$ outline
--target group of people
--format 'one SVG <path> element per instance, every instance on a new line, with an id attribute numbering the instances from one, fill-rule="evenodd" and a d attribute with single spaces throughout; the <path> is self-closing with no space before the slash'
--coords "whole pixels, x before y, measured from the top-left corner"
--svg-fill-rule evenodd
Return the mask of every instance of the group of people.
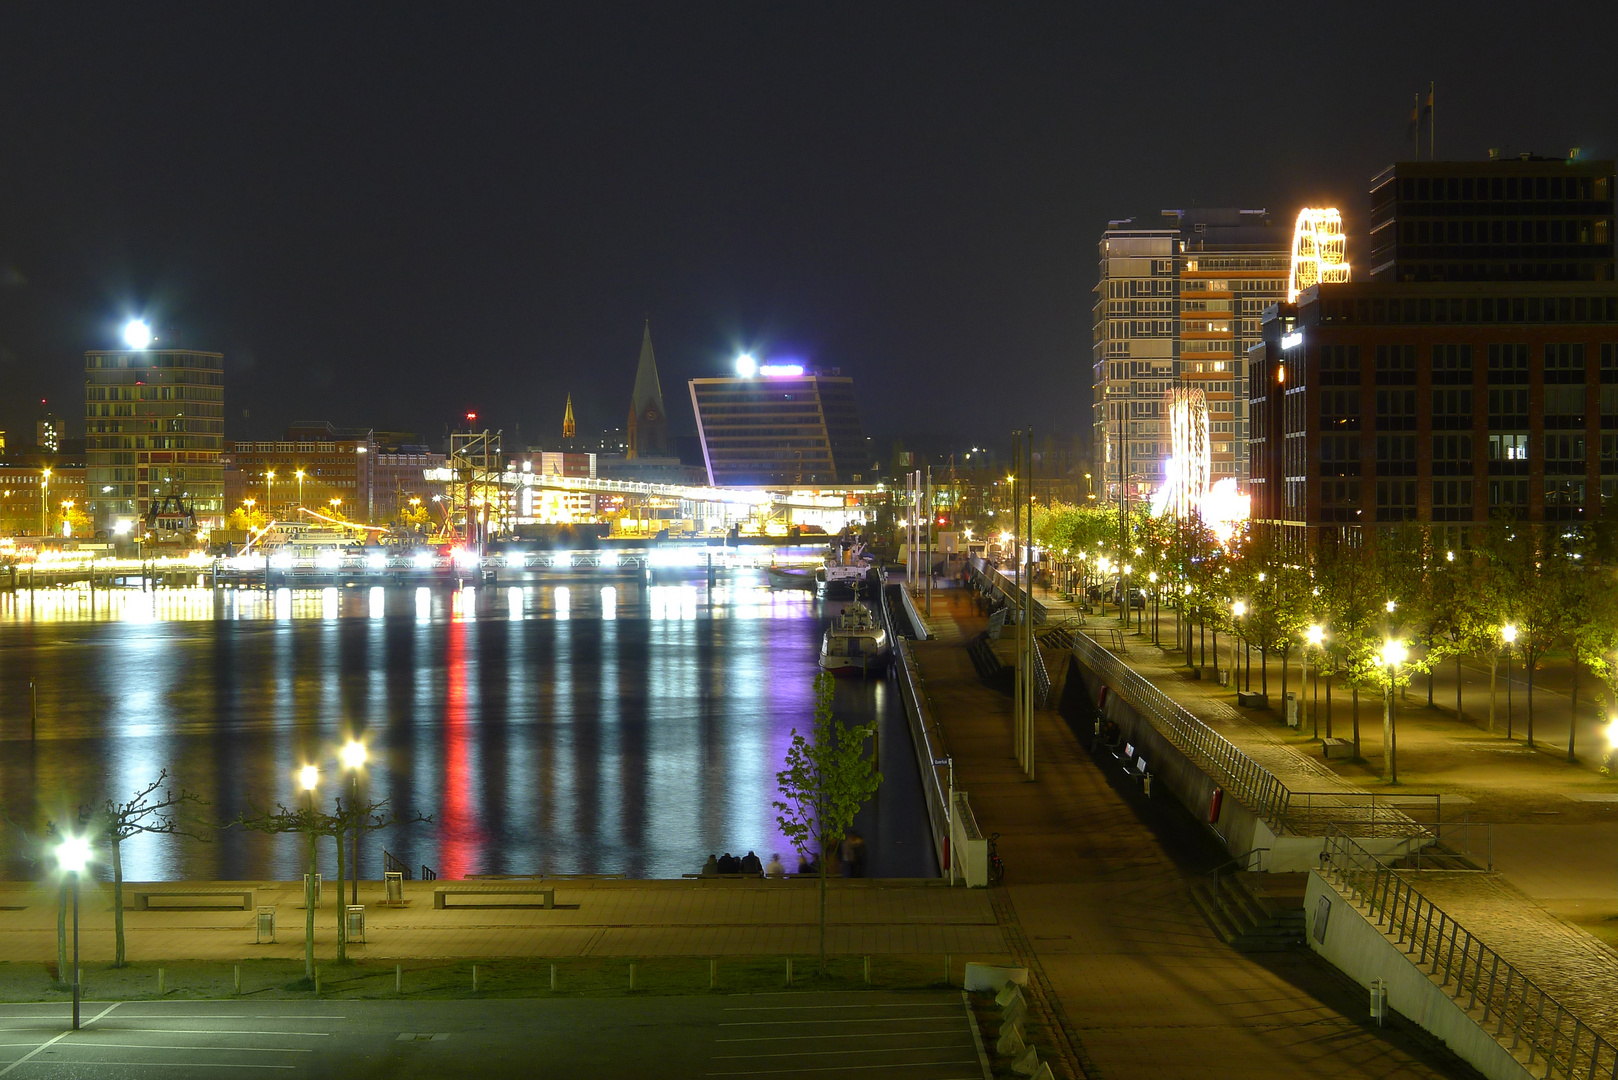
<path id="1" fill-rule="evenodd" d="M 745 856 L 736 856 L 728 852 L 721 856 L 711 853 L 701 870 L 701 876 L 746 875 L 767 878 L 784 878 L 788 872 L 778 853 L 773 853 L 768 863 L 762 863 L 755 853 L 749 850 Z M 844 877 L 863 877 L 865 868 L 865 843 L 856 831 L 850 830 L 837 849 L 834 859 L 827 869 L 836 875 Z M 807 876 L 817 875 L 822 871 L 819 861 L 800 854 L 796 874 Z"/>

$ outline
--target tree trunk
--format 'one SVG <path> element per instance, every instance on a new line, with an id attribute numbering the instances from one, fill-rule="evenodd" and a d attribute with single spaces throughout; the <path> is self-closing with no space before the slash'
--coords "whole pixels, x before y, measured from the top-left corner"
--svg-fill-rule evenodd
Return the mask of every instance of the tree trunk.
<path id="1" fill-rule="evenodd" d="M 1360 750 L 1360 726 L 1358 686 L 1354 685 L 1352 689 L 1353 743 L 1355 760 L 1359 759 L 1361 755 Z"/>
<path id="2" fill-rule="evenodd" d="M 1326 681 L 1326 700 L 1327 704 L 1326 727 L 1326 738 L 1332 738 L 1332 722 L 1333 718 L 1332 699 L 1332 693 L 1333 676 L 1328 675 Z"/>
<path id="3" fill-rule="evenodd" d="M 337 918 L 337 963 L 342 964 L 347 962 L 346 947 L 345 884 L 344 830 L 339 828 L 335 835 L 338 882 L 335 905 Z"/>
<path id="4" fill-rule="evenodd" d="M 1568 761 L 1572 763 L 1576 762 L 1575 747 L 1579 678 L 1579 667 L 1576 654 L 1573 658 L 1572 671 L 1572 689 L 1570 711 L 1570 720 L 1568 746 Z"/>
<path id="5" fill-rule="evenodd" d="M 1288 661 L 1290 649 L 1286 649 L 1281 652 L 1281 697 L 1283 717 L 1284 722 L 1287 698 L 1288 680 Z M 1301 727 L 1301 713 L 1300 715 L 1300 729 Z"/>
<path id="6" fill-rule="evenodd" d="M 1462 702 L 1462 663 L 1460 655 L 1456 655 L 1456 675 L 1457 679 L 1456 692 L 1456 710 L 1457 718 L 1464 722 L 1465 718 Z"/>
<path id="7" fill-rule="evenodd" d="M 819 862 L 820 894 L 819 931 L 820 973 L 826 975 L 826 919 L 827 897 L 827 866 L 828 856 L 826 850 L 826 845 L 822 842 Z M 952 849 L 951 854 L 952 860 L 955 854 Z"/>
<path id="8" fill-rule="evenodd" d="M 1261 648 L 1261 693 L 1267 700 L 1267 667 L 1268 657 L 1267 648 Z"/>
<path id="9" fill-rule="evenodd" d="M 1536 665 L 1525 656 L 1525 666 L 1527 670 L 1527 747 L 1534 748 L 1534 723 L 1533 700 L 1534 670 Z"/>
<path id="10" fill-rule="evenodd" d="M 308 836 L 308 872 L 306 886 L 306 942 L 305 947 L 306 979 L 312 983 L 314 976 L 314 953 L 315 901 L 314 882 L 317 864 L 315 836 L 311 830 Z"/>
<path id="11" fill-rule="evenodd" d="M 121 835 L 115 830 L 109 838 L 112 858 L 113 880 L 113 901 L 115 928 L 115 952 L 114 967 L 124 967 L 126 962 L 125 925 L 122 897 Z"/>

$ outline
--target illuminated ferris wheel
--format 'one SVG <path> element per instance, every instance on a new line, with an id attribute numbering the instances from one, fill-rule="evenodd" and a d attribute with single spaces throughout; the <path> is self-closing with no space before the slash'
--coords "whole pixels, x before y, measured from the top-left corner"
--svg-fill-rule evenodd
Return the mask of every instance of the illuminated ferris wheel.
<path id="1" fill-rule="evenodd" d="M 1318 284 L 1350 281 L 1350 268 L 1345 258 L 1346 244 L 1340 212 L 1334 208 L 1305 208 L 1299 213 L 1295 227 L 1287 298 L 1289 303 L 1295 302 L 1302 291 Z"/>

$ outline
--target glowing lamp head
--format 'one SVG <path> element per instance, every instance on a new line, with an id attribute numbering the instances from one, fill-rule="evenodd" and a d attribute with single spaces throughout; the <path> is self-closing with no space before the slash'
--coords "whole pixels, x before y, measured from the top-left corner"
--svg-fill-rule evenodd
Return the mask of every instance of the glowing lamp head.
<path id="1" fill-rule="evenodd" d="M 1611 748 L 1618 749 L 1618 716 L 1613 716 L 1605 727 L 1605 733 Z"/>
<path id="2" fill-rule="evenodd" d="M 1518 634 L 1518 628 L 1513 624 L 1508 623 L 1501 628 L 1501 636 L 1505 643 L 1509 645 L 1516 641 Z"/>
<path id="3" fill-rule="evenodd" d="M 123 337 L 126 344 L 130 349 L 143 350 L 149 347 L 153 337 L 150 327 L 143 319 L 132 319 L 123 326 Z"/>
<path id="4" fill-rule="evenodd" d="M 1385 604 L 1385 611 L 1392 614 L 1396 609 L 1396 601 L 1389 599 Z"/>
<path id="5" fill-rule="evenodd" d="M 1381 657 L 1386 666 L 1393 668 L 1405 662 L 1408 655 L 1408 649 L 1400 639 L 1389 639 L 1382 644 Z"/>
<path id="6" fill-rule="evenodd" d="M 1246 615 L 1248 608 L 1244 601 L 1237 600 L 1232 606 L 1232 611 L 1235 616 L 1239 618 Z"/>
<path id="7" fill-rule="evenodd" d="M 745 353 L 738 356 L 735 362 L 736 373 L 740 376 L 746 378 L 752 378 L 757 372 L 758 366 L 754 357 Z"/>
<path id="8" fill-rule="evenodd" d="M 91 849 L 88 839 L 82 836 L 68 836 L 56 847 L 56 855 L 60 869 L 64 872 L 77 874 L 83 872 L 91 857 Z"/>
<path id="9" fill-rule="evenodd" d="M 352 770 L 361 768 L 367 760 L 367 752 L 364 744 L 356 740 L 351 740 L 345 744 L 340 753 L 341 760 L 344 768 Z"/>
<path id="10" fill-rule="evenodd" d="M 1324 628 L 1318 624 L 1309 626 L 1306 635 L 1306 639 L 1310 645 L 1318 647 L 1322 644 L 1324 636 Z"/>
<path id="11" fill-rule="evenodd" d="M 319 774 L 317 767 L 310 765 L 305 765 L 299 771 L 298 778 L 301 788 L 306 791 L 313 791 L 318 784 Z"/>
<path id="12" fill-rule="evenodd" d="M 1454 550 L 1450 550 L 1446 552 L 1446 561 L 1453 562 L 1455 558 Z"/>
<path id="13" fill-rule="evenodd" d="M 1158 575 L 1155 570 L 1148 573 L 1148 578 L 1149 582 L 1155 584 L 1158 580 Z"/>

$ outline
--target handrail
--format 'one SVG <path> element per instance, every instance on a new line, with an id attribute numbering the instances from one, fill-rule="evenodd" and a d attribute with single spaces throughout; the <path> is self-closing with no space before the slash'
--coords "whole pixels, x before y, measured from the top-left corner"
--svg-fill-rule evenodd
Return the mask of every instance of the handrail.
<path id="1" fill-rule="evenodd" d="M 1086 633 L 1075 634 L 1074 652 L 1118 693 L 1143 713 L 1177 748 L 1218 782 L 1228 795 L 1254 811 L 1279 834 L 1287 822 L 1291 793 L 1273 774 L 1135 672 Z"/>
<path id="2" fill-rule="evenodd" d="M 1252 856 L 1270 852 L 1272 848 L 1266 847 L 1255 847 L 1242 854 L 1224 862 L 1205 872 L 1203 877 L 1217 878 L 1228 872 L 1246 871 L 1250 860 Z M 1262 871 L 1262 857 L 1258 861 L 1258 869 Z"/>
<path id="3" fill-rule="evenodd" d="M 1423 895 L 1395 869 L 1332 826 L 1321 856 L 1322 870 L 1376 926 L 1402 946 L 1411 963 L 1446 990 L 1453 984 L 1452 999 L 1471 1016 L 1481 1006 L 1482 1014 L 1473 1018 L 1486 1033 L 1493 1018 L 1493 1038 L 1504 1046 L 1508 1027 L 1512 1054 L 1526 1043 L 1530 1068 L 1540 1059 L 1545 1077 L 1583 1078 L 1618 1074 L 1618 1049 L 1558 1002 L 1539 985 Z"/>
<path id="4" fill-rule="evenodd" d="M 934 746 L 932 736 L 934 729 L 928 725 L 924 691 L 917 685 L 908 639 L 895 632 L 893 612 L 889 609 L 888 588 L 884 587 L 878 590 L 882 615 L 892 647 L 891 669 L 896 676 L 920 771 L 923 778 L 924 797 L 939 867 L 942 872 L 949 857 L 946 847 L 948 840 L 946 823 L 949 815 L 947 795 L 940 780 L 936 763 L 941 756 Z"/>

